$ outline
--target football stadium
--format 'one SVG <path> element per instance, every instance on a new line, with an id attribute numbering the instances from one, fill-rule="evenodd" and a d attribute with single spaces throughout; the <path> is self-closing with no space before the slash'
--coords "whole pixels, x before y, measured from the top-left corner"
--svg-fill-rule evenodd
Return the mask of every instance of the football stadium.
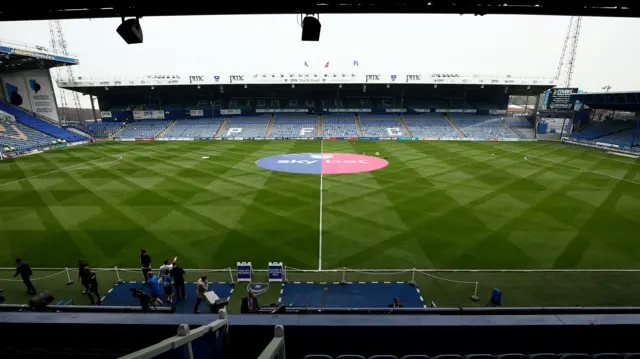
<path id="1" fill-rule="evenodd" d="M 640 350 L 632 341 L 601 339 L 608 333 L 620 337 L 639 324 L 640 256 L 637 243 L 640 208 L 640 92 L 585 92 L 556 78 L 375 70 L 337 71 L 331 68 L 285 72 L 195 72 L 115 78 L 74 77 L 53 79 L 49 71 L 72 68 L 82 60 L 63 52 L 0 41 L 0 263 L 0 296 L 4 330 L 29 330 L 40 339 L 31 348 L 16 334 L 0 346 L 0 357 L 179 358 L 285 358 L 285 350 L 290 358 L 591 359 L 633 359 Z M 90 98 L 92 120 L 71 119 L 73 110 L 55 98 L 58 90 Z M 81 338 L 91 329 L 99 329 L 102 337 L 68 344 L 70 334 Z"/>

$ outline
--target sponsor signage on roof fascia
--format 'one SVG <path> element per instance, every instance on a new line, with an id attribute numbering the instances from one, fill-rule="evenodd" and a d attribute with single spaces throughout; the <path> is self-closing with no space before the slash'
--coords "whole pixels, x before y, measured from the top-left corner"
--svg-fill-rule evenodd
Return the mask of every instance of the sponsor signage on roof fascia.
<path id="1" fill-rule="evenodd" d="M 62 81 L 58 83 L 62 86 L 69 87 L 106 86 L 100 82 L 109 82 L 111 86 L 139 86 L 162 85 L 218 85 L 233 84 L 237 85 L 264 84 L 325 84 L 329 83 L 344 84 L 354 83 L 363 84 L 397 84 L 395 83 L 450 85 L 528 85 L 532 86 L 539 85 L 551 86 L 555 84 L 555 80 L 542 78 L 538 79 L 510 77 L 476 77 L 472 76 L 447 78 L 433 77 L 429 74 L 413 73 L 382 74 L 374 73 L 358 74 L 338 72 L 334 73 L 298 73 L 262 74 L 187 74 L 178 78 L 162 79 L 157 78 L 119 79 L 76 79 L 72 81 Z"/>

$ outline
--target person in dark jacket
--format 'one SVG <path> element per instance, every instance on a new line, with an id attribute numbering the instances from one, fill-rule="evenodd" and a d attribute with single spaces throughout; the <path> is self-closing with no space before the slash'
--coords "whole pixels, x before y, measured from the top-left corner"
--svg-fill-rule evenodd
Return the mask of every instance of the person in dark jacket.
<path id="1" fill-rule="evenodd" d="M 173 283 L 176 290 L 176 295 L 177 299 L 182 299 L 182 300 L 186 299 L 185 285 L 184 276 L 186 274 L 184 270 L 174 260 L 172 269 L 170 271 L 170 275 L 173 279 Z"/>
<path id="2" fill-rule="evenodd" d="M 84 294 L 90 293 L 89 292 L 89 279 L 90 279 L 86 270 L 88 266 L 88 265 L 84 259 L 79 259 L 78 262 L 78 283 L 79 281 L 84 288 L 83 293 Z"/>
<path id="3" fill-rule="evenodd" d="M 398 297 L 394 297 L 393 299 L 393 303 L 388 305 L 388 307 L 393 308 L 401 308 L 405 307 L 400 303 L 400 301 Z"/>
<path id="4" fill-rule="evenodd" d="M 151 258 L 145 249 L 141 249 L 140 252 L 140 262 L 144 279 L 146 285 L 148 282 L 149 277 L 148 277 L 147 273 L 149 273 L 151 269 Z"/>
<path id="5" fill-rule="evenodd" d="M 92 305 L 96 304 L 96 301 L 94 301 L 94 294 L 97 299 L 97 304 L 100 305 L 101 303 L 101 297 L 98 291 L 98 285 L 97 276 L 95 272 L 94 273 L 88 265 L 85 269 L 87 278 L 88 288 L 87 294 L 89 295 L 90 301 Z"/>
<path id="6" fill-rule="evenodd" d="M 14 274 L 14 278 L 20 275 L 27 289 L 28 294 L 35 295 L 37 292 L 30 279 L 32 275 L 32 271 L 29 265 L 25 262 L 18 258 L 16 261 L 16 273 Z"/>
<path id="7" fill-rule="evenodd" d="M 241 313 L 256 313 L 260 309 L 257 297 L 255 297 L 254 293 L 251 291 L 249 291 L 247 296 L 242 298 L 241 307 Z"/>

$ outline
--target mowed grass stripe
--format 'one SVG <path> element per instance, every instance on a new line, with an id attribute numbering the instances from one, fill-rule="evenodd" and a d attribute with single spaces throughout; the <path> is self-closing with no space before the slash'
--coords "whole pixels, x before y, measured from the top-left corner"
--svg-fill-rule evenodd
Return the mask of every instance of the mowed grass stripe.
<path id="1" fill-rule="evenodd" d="M 338 266 L 476 268 L 640 268 L 632 227 L 637 227 L 640 196 L 637 185 L 590 172 L 577 171 L 559 164 L 547 168 L 523 160 L 527 154 L 562 163 L 632 180 L 638 176 L 638 165 L 608 160 L 602 152 L 551 143 L 499 143 L 368 141 L 325 141 L 325 152 L 376 153 L 389 157 L 390 165 L 383 170 L 361 174 L 325 176 L 325 268 Z M 178 254 L 188 266 L 223 268 L 242 260 L 253 260 L 256 267 L 265 267 L 267 261 L 280 260 L 293 267 L 317 268 L 319 182 L 316 176 L 271 172 L 254 166 L 256 159 L 282 153 L 319 152 L 319 141 L 198 141 L 134 144 L 113 143 L 83 146 L 7 161 L 0 168 L 0 182 L 58 169 L 62 170 L 24 181 L 32 186 L 24 189 L 21 183 L 0 188 L 0 249 L 0 260 L 10 266 L 17 255 L 30 259 L 31 265 L 64 266 L 83 255 L 95 266 L 137 266 L 137 250 L 143 245 L 155 253 L 154 262 Z M 101 164 L 112 155 L 140 149 L 109 165 L 63 170 L 90 160 Z"/>

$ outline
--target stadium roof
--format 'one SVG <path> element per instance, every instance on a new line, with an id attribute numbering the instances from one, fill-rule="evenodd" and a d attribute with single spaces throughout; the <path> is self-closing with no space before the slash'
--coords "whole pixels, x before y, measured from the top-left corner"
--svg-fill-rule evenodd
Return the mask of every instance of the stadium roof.
<path id="1" fill-rule="evenodd" d="M 21 44 L 14 43 L 0 40 L 0 73 L 5 73 L 37 69 L 47 69 L 59 66 L 74 65 L 79 63 L 78 59 L 68 55 L 64 56 L 53 52 L 44 47 Z"/>
<path id="2" fill-rule="evenodd" d="M 184 75 L 157 75 L 135 78 L 77 78 L 73 80 L 64 80 L 57 83 L 59 87 L 70 89 L 89 94 L 91 88 L 102 88 L 166 86 L 166 87 L 185 86 L 219 86 L 238 85 L 242 86 L 267 85 L 362 85 L 419 85 L 442 86 L 454 85 L 463 86 L 473 85 L 484 86 L 508 86 L 524 88 L 531 87 L 538 87 L 547 89 L 555 86 L 556 82 L 553 78 L 531 77 L 519 77 L 508 75 L 470 75 L 427 73 L 399 73 L 378 71 L 371 71 L 364 73 L 330 71 L 320 72 L 304 72 L 293 71 L 280 73 L 258 73 L 254 72 L 206 74 L 197 73 Z"/>
<path id="3" fill-rule="evenodd" d="M 42 2 L 36 6 L 27 2 L 14 3 L 0 11 L 0 21 L 62 19 L 95 18 L 134 16 L 215 15 L 244 14 L 341 13 L 430 13 L 483 15 L 488 14 L 570 15 L 583 16 L 640 17 L 640 4 L 636 2 L 598 1 L 582 1 L 578 4 L 568 2 L 546 1 L 494 1 L 458 2 L 433 0 L 429 1 L 421 0 L 352 2 L 348 1 L 326 1 L 322 2 L 308 1 L 272 2 L 226 1 L 223 5 L 218 2 L 196 1 L 166 2 L 162 3 L 137 1 L 117 2 L 104 1 L 100 4 L 92 4 L 88 6 L 79 6 L 77 1 Z"/>
<path id="4" fill-rule="evenodd" d="M 640 111 L 640 92 L 604 92 L 600 93 L 581 93 L 572 95 L 572 100 L 576 100 L 581 102 L 587 106 L 594 109 L 615 110 L 636 112 Z"/>

